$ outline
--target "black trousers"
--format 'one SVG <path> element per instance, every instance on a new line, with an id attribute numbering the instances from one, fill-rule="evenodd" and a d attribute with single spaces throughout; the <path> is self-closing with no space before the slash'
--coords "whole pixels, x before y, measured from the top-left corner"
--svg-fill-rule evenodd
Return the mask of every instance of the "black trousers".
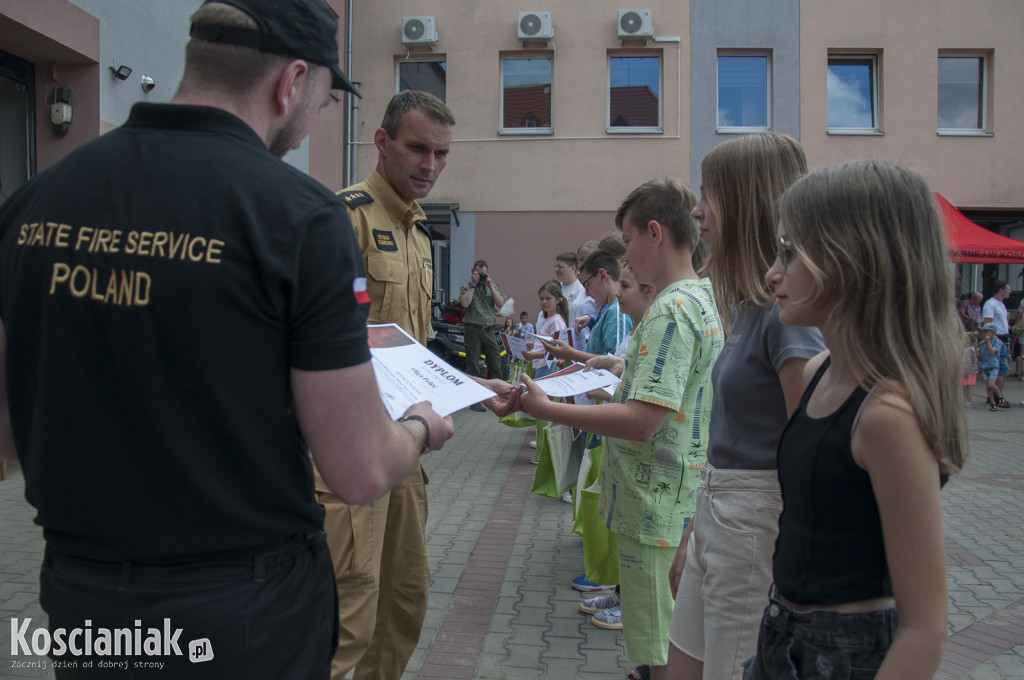
<path id="1" fill-rule="evenodd" d="M 248 558 L 169 564 L 93 561 L 64 555 L 48 547 L 41 572 L 41 606 L 49 614 L 50 654 L 57 679 L 99 678 L 206 679 L 240 678 L 255 679 L 329 679 L 330 661 L 337 646 L 337 599 L 329 551 L 322 533 L 297 537 L 276 548 Z M 33 627 L 25 637 L 32 641 Z"/>

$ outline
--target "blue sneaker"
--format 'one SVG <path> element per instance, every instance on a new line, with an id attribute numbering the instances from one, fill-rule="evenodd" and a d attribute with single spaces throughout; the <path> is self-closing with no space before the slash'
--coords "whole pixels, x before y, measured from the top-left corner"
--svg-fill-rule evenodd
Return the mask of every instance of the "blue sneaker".
<path id="1" fill-rule="evenodd" d="M 572 588 L 581 592 L 594 592 L 614 589 L 616 585 L 601 585 L 588 580 L 587 579 L 584 573 L 572 580 Z"/>

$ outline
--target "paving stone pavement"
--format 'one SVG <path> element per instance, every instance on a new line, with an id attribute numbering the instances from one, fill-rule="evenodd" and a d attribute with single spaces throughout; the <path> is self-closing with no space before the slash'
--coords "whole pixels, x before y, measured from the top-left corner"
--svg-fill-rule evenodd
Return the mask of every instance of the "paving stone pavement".
<path id="1" fill-rule="evenodd" d="M 568 585 L 582 570 L 581 540 L 571 532 L 571 507 L 561 501 L 528 494 L 535 466 L 530 465 L 529 431 L 501 426 L 492 415 L 462 411 L 455 416 L 457 434 L 443 451 L 424 458 L 429 481 L 430 513 L 427 530 L 432 579 L 429 608 L 420 642 L 402 679 L 622 678 L 631 667 L 620 632 L 597 629 L 577 609 L 581 596 Z M 943 493 L 950 609 L 947 650 L 937 679 L 966 678 L 973 680 L 1024 678 L 1024 462 L 1024 382 L 1008 379 L 1005 392 L 1015 407 L 992 414 L 983 405 L 983 388 L 976 387 L 974 405 L 968 412 L 971 452 L 963 474 L 950 480 Z M 0 483 L 0 678 L 53 678 L 52 670 L 12 667 L 10 618 L 33 617 L 33 628 L 46 620 L 38 604 L 37 572 L 42 552 L 41 532 L 32 522 L 33 512 L 24 499 L 20 468 L 10 464 L 6 481 Z"/>

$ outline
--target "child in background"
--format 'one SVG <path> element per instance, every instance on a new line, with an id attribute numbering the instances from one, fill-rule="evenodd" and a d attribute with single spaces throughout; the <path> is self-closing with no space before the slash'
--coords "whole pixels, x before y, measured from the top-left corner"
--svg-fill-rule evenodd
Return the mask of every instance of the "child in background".
<path id="1" fill-rule="evenodd" d="M 619 262 L 620 267 L 624 267 L 628 262 L 625 256 L 626 252 L 626 244 L 620 234 L 612 234 L 601 239 L 598 243 L 598 249 L 609 253 Z"/>
<path id="2" fill-rule="evenodd" d="M 541 312 L 536 333 L 543 336 L 552 337 L 559 331 L 567 329 L 568 317 L 568 303 L 562 295 L 562 285 L 556 280 L 552 279 L 544 283 L 538 292 Z M 523 353 L 524 358 L 532 360 L 535 377 L 542 377 L 552 372 L 551 365 L 545 357 L 546 352 L 543 348 L 538 350 L 533 349 L 540 342 L 530 342 L 526 344 L 530 350 Z"/>
<path id="3" fill-rule="evenodd" d="M 621 268 L 619 279 L 618 301 L 620 310 L 631 318 L 634 327 L 639 324 L 658 292 L 653 285 L 639 282 L 632 268 L 627 264 Z M 626 345 L 634 335 L 630 331 L 630 334 L 613 354 L 618 357 L 625 357 Z"/>
<path id="4" fill-rule="evenodd" d="M 986 386 L 986 390 L 990 406 L 990 411 L 999 411 L 998 405 L 1003 402 L 1003 397 L 996 384 L 1000 371 L 1000 358 L 1003 346 L 1002 341 L 998 339 L 997 334 L 998 330 L 994 323 L 988 323 L 981 326 L 982 339 L 979 346 L 981 374 Z"/>
<path id="5" fill-rule="evenodd" d="M 662 679 L 668 655 L 668 627 L 673 609 L 668 574 L 679 538 L 693 514 L 696 485 L 705 457 L 708 426 L 705 414 L 711 395 L 710 370 L 722 346 L 717 310 L 709 281 L 699 278 L 690 261 L 698 240 L 696 224 L 689 213 L 697 202 L 692 191 L 673 181 L 651 181 L 635 189 L 620 206 L 615 219 L 627 245 L 627 258 L 638 279 L 652 282 L 659 292 L 636 329 L 628 348 L 623 377 L 610 404 L 576 405 L 551 402 L 536 382 L 524 377 L 523 409 L 535 417 L 567 425 L 607 438 L 602 472 L 601 513 L 618 540 L 623 629 L 628 653 L 634 662 L 649 666 L 651 678 Z M 613 357 L 599 357 L 588 362 L 601 369 L 619 361 Z"/>
<path id="6" fill-rule="evenodd" d="M 535 333 L 535 326 L 529 322 L 529 317 L 527 311 L 522 311 L 520 314 L 520 321 L 516 326 L 516 336 L 523 337 L 527 334 Z"/>
<path id="7" fill-rule="evenodd" d="M 977 374 L 979 370 L 978 343 L 978 332 L 972 331 L 965 335 L 967 345 L 963 351 L 961 366 L 962 375 L 961 378 L 961 383 L 963 387 L 963 406 L 970 408 L 972 406 L 971 397 L 971 389 L 976 383 Z"/>
<path id="8" fill-rule="evenodd" d="M 880 680 L 932 680 L 941 661 L 947 633 L 948 604 L 940 490 L 946 476 L 960 470 L 966 449 L 964 409 L 958 405 L 962 328 L 951 300 L 952 283 L 942 226 L 930 187 L 920 174 L 883 161 L 857 161 L 811 173 L 791 186 L 779 201 L 778 256 L 765 278 L 774 287 L 783 324 L 819 327 L 828 349 L 806 365 L 804 395 L 781 437 L 777 453 L 783 505 L 773 563 L 774 587 L 761 622 L 756 655 L 746 663 L 744 679 L 876 677 Z"/>
<path id="9" fill-rule="evenodd" d="M 579 246 L 576 253 L 578 263 L 582 263 L 586 258 L 590 254 L 599 248 L 599 241 L 591 239 L 586 241 Z"/>
<path id="10" fill-rule="evenodd" d="M 604 368 L 613 372 L 621 377 L 625 364 L 625 358 L 628 345 L 632 340 L 637 326 L 650 306 L 657 294 L 656 288 L 651 284 L 640 283 L 636 278 L 635 274 L 627 263 L 620 272 L 618 301 L 622 312 L 626 314 L 632 319 L 634 328 L 613 353 L 614 361 L 610 361 L 606 358 L 597 357 L 587 361 L 587 366 L 593 368 Z M 585 395 L 593 400 L 608 401 L 612 400 L 612 395 L 602 390 L 593 390 Z"/>
<path id="11" fill-rule="evenodd" d="M 586 293 L 600 307 L 597 316 L 584 350 L 577 350 L 566 342 L 555 340 L 542 342 L 551 355 L 561 360 L 569 360 L 582 363 L 595 356 L 613 354 L 622 342 L 632 331 L 633 320 L 620 311 L 617 298 L 621 269 L 616 257 L 599 249 L 589 255 L 580 266 L 580 281 L 584 287 Z"/>
<path id="12" fill-rule="evenodd" d="M 600 250 L 610 254 L 614 257 L 619 266 L 620 270 L 626 265 L 625 253 L 626 249 L 625 243 L 620 234 L 614 234 L 606 237 L 597 242 L 592 242 L 588 241 L 587 243 L 597 243 L 597 247 L 593 251 Z M 585 314 L 581 316 L 571 320 L 571 325 L 575 330 L 580 331 L 584 329 L 592 329 L 597 320 L 596 316 Z M 601 305 L 587 292 L 588 297 L 595 301 L 595 308 Z M 583 260 L 580 260 L 582 266 Z M 581 245 L 581 252 L 583 248 Z"/>
<path id="13" fill-rule="evenodd" d="M 596 318 L 597 307 L 594 301 L 588 297 L 578 277 L 577 269 L 579 262 L 576 251 L 566 251 L 556 255 L 556 262 L 554 267 L 556 278 L 561 285 L 563 297 L 566 299 L 569 311 L 569 323 L 574 325 L 575 319 L 585 315 Z M 584 327 L 583 331 L 585 336 L 588 331 Z"/>
<path id="14" fill-rule="evenodd" d="M 503 351 L 501 357 L 501 376 L 503 380 L 509 380 L 511 368 L 513 358 L 509 351 Z M 514 335 L 515 333 L 512 317 L 510 316 L 506 318 L 502 328 L 502 332 L 508 335 Z"/>
<path id="15" fill-rule="evenodd" d="M 633 320 L 621 312 L 617 299 L 621 269 L 616 257 L 601 250 L 594 250 L 580 265 L 580 281 L 589 297 L 594 300 L 599 308 L 597 319 L 582 351 L 561 340 L 543 341 L 545 349 L 557 359 L 582 363 L 596 356 L 613 354 L 632 331 Z M 621 620 L 617 612 L 601 613 L 618 605 L 618 596 L 597 597 L 588 605 L 585 601 L 581 606 L 581 611 L 594 615 L 592 622 L 599 627 L 610 629 L 621 629 Z M 572 580 L 572 588 L 582 592 L 593 592 L 607 589 L 612 586 L 595 583 L 584 573 Z M 601 439 L 586 435 L 588 449 L 593 449 Z M 586 533 L 582 540 L 587 544 Z"/>
<path id="16" fill-rule="evenodd" d="M 633 327 L 639 324 L 657 293 L 653 285 L 639 283 L 627 263 L 620 271 L 618 283 L 618 301 L 621 312 L 629 316 L 633 323 Z M 580 605 L 581 612 L 592 615 L 591 621 L 595 626 L 612 629 L 621 628 L 621 591 L 617 585 L 614 592 L 584 599 Z M 612 354 L 624 363 L 627 347 L 633 336 L 632 329 Z M 595 401 L 609 401 L 614 397 L 602 389 L 589 391 L 586 396 Z M 573 581 L 573 587 L 578 590 L 584 590 L 576 584 L 582 578 L 581 584 L 590 583 L 597 589 L 607 589 L 587 580 L 585 574 Z M 617 375 L 622 375 L 621 366 L 612 367 Z M 583 533 L 583 543 L 587 543 L 587 534 Z"/>

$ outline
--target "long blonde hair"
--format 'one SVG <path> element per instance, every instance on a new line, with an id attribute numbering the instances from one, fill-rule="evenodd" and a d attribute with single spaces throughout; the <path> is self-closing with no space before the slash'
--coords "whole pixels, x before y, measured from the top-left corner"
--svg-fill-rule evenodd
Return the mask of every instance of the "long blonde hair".
<path id="1" fill-rule="evenodd" d="M 927 180 L 915 171 L 882 161 L 857 161 L 819 170 L 796 182 L 780 199 L 779 212 L 796 254 L 807 266 L 812 282 L 808 304 L 830 310 L 828 318 L 835 350 L 843 356 L 861 387 L 869 391 L 877 385 L 892 389 L 910 402 L 926 440 L 946 474 L 960 470 L 966 455 L 966 426 L 959 393 L 962 331 L 952 300 L 953 283 L 942 225 Z"/>
<path id="2" fill-rule="evenodd" d="M 727 331 L 731 323 L 731 311 L 736 309 L 742 300 L 762 307 L 774 304 L 775 298 L 764 277 L 776 257 L 776 203 L 779 196 L 794 182 L 807 173 L 806 157 L 800 144 L 790 136 L 774 132 L 765 132 L 741 136 L 716 146 L 702 158 L 702 191 L 715 217 L 719 234 L 715 253 L 705 265 L 702 273 L 709 272 L 717 304 L 722 313 L 722 322 Z"/>

